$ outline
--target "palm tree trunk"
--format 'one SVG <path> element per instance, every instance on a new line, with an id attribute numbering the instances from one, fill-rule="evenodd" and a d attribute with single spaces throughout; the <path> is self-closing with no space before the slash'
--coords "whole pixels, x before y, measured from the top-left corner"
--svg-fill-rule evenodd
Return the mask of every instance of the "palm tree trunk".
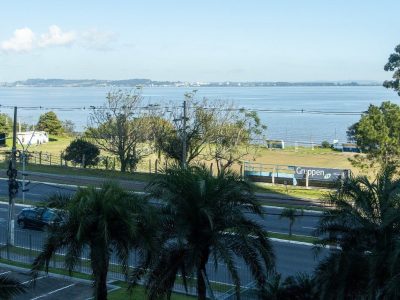
<path id="1" fill-rule="evenodd" d="M 206 286 L 205 281 L 203 276 L 202 271 L 205 272 L 205 269 L 199 268 L 197 271 L 197 287 L 198 299 L 201 300 L 206 300 Z"/>
<path id="2" fill-rule="evenodd" d="M 107 271 L 101 271 L 100 273 L 96 274 L 95 275 L 95 299 L 98 300 L 107 300 Z"/>
<path id="3" fill-rule="evenodd" d="M 205 278 L 204 278 L 203 274 L 206 274 L 206 270 L 205 267 L 208 261 L 209 255 L 209 250 L 207 249 L 202 251 L 202 257 L 201 257 L 199 266 L 197 269 L 197 287 L 198 299 L 201 300 L 206 300 L 207 298 L 207 294 Z"/>
<path id="4" fill-rule="evenodd" d="M 108 249 L 105 247 L 91 247 L 91 264 L 93 272 L 94 280 L 94 300 L 107 300 L 107 279 L 109 259 L 107 251 L 104 249 Z"/>

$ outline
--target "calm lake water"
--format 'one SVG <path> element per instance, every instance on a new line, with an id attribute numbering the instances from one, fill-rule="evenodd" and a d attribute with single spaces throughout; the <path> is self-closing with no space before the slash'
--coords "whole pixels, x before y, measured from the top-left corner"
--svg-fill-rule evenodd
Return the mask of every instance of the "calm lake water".
<path id="1" fill-rule="evenodd" d="M 239 107 L 254 109 L 287 110 L 288 109 L 351 112 L 358 112 L 365 111 L 370 104 L 379 104 L 387 99 L 400 105 L 400 98 L 396 93 L 379 86 L 366 86 L 364 87 L 284 87 L 230 88 L 226 87 L 216 88 L 197 88 L 197 98 L 203 98 L 225 100 L 233 103 Z M 346 141 L 346 128 L 359 119 L 359 115 L 340 115 L 304 113 L 292 113 L 258 112 L 262 120 L 268 127 L 267 134 L 270 139 L 281 139 L 291 142 L 312 142 L 319 143 L 324 140 L 332 141 L 335 137 L 342 142 Z M 0 105 L 59 107 L 81 107 L 98 106 L 104 103 L 106 94 L 111 88 L 27 88 L 0 88 Z M 189 92 L 194 88 L 161 88 L 143 88 L 143 95 L 146 103 L 153 103 L 164 104 L 171 101 L 180 106 L 184 98 L 184 93 Z M 72 120 L 76 125 L 76 129 L 81 131 L 88 125 L 89 110 L 56 110 L 57 115 L 64 120 Z M 20 121 L 30 124 L 35 124 L 40 114 L 44 113 L 46 109 L 38 110 L 21 109 L 18 113 Z M 1 112 L 12 114 L 11 109 L 0 108 Z"/>

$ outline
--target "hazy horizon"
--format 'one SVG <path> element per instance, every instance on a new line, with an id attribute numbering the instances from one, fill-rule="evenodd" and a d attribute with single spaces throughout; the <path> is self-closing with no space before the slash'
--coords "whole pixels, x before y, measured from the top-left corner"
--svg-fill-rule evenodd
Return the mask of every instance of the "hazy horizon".
<path id="1" fill-rule="evenodd" d="M 379 1 L 367 0 L 344 1 L 340 0 L 332 2 L 313 0 L 298 2 L 288 0 L 276 1 L 251 0 L 242 2 L 204 0 L 198 3 L 177 1 L 135 1 L 117 0 L 112 2 L 84 1 L 73 0 L 61 3 L 48 0 L 8 2 L 2 3 L 0 34 L 0 82 L 10 82 L 32 78 L 94 78 L 99 80 L 137 78 L 146 78 L 169 81 L 210 82 L 231 81 L 271 82 L 276 81 L 301 82 L 324 81 L 382 81 L 392 76 L 382 69 L 390 54 L 400 41 L 398 37 L 400 2 L 392 0 Z"/>

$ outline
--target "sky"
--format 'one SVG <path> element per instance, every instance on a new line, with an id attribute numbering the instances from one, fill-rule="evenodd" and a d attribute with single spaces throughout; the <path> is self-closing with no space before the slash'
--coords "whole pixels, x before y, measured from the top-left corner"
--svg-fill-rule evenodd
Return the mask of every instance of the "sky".
<path id="1" fill-rule="evenodd" d="M 383 80 L 391 78 L 391 74 L 383 71 L 383 67 L 396 45 L 400 43 L 400 1 L 382 0 L 255 0 L 237 1 L 233 0 L 169 1 L 158 0 L 138 1 L 134 0 L 92 1 L 29 0 L 9 1 L 2 0 L 0 8 L 0 82 L 8 82 L 30 78 L 109 79 L 147 78 L 152 80 L 191 81 L 207 82 L 212 81 L 282 81 Z"/>

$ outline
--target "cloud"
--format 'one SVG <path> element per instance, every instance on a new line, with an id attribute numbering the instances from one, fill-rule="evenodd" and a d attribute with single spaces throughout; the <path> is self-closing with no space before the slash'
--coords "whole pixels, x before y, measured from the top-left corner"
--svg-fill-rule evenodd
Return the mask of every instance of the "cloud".
<path id="1" fill-rule="evenodd" d="M 14 35 L 9 39 L 4 41 L 0 43 L 0 49 L 6 52 L 27 52 L 31 50 L 35 47 L 35 35 L 33 31 L 29 28 L 25 27 L 25 28 L 18 29 L 14 31 Z"/>
<path id="2" fill-rule="evenodd" d="M 70 46 L 74 44 L 88 49 L 104 51 L 113 49 L 111 48 L 116 39 L 116 35 L 110 31 L 101 31 L 97 29 L 91 29 L 79 32 L 80 31 L 63 31 L 58 25 L 53 25 L 49 27 L 47 32 L 40 34 L 38 38 L 36 38 L 36 34 L 28 27 L 17 29 L 14 31 L 14 35 L 10 39 L 0 42 L 0 52 L 15 53 L 20 53 L 29 52 L 35 49 L 42 49 L 55 46 L 62 47 Z"/>
<path id="3" fill-rule="evenodd" d="M 42 34 L 40 39 L 38 42 L 38 46 L 44 48 L 44 47 L 55 46 L 65 46 L 70 45 L 75 42 L 76 38 L 76 34 L 73 31 L 65 32 L 62 31 L 61 28 L 56 25 L 52 25 L 51 27 L 50 25 L 48 32 L 44 34 Z"/>
<path id="4" fill-rule="evenodd" d="M 104 51 L 105 50 L 111 50 L 113 42 L 115 42 L 116 38 L 116 34 L 110 31 L 101 31 L 95 28 L 82 32 L 80 38 L 80 42 L 82 46 L 89 49 L 100 50 Z"/>

